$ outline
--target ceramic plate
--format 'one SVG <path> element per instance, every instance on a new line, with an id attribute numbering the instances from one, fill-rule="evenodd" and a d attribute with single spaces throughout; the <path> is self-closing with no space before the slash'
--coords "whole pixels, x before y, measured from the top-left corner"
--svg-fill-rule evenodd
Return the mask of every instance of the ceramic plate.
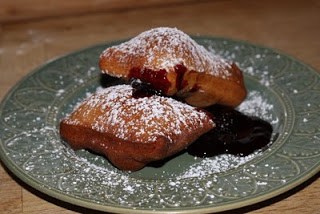
<path id="1" fill-rule="evenodd" d="M 79 51 L 49 62 L 32 72 L 11 89 L 0 105 L 0 137 L 0 153 L 2 161 L 15 175 L 34 188 L 55 198 L 88 208 L 112 212 L 129 213 L 160 212 L 189 213 L 210 212 L 234 209 L 259 202 L 280 194 L 300 184 L 317 173 L 320 168 L 320 75 L 310 67 L 288 56 L 267 48 L 243 42 L 221 38 L 193 37 L 197 42 L 203 45 L 210 51 L 235 61 L 243 69 L 249 94 L 247 98 L 239 108 L 243 113 L 257 115 L 273 124 L 274 134 L 273 141 L 268 149 L 243 157 L 223 154 L 208 158 L 196 158 L 185 153 L 176 156 L 159 166 L 149 166 L 135 173 L 128 173 L 117 170 L 104 158 L 84 150 L 75 152 L 64 142 L 60 139 L 58 128 L 60 119 L 70 113 L 76 104 L 99 88 L 118 83 L 117 79 L 101 77 L 97 66 L 99 55 L 106 47 L 120 43 L 121 41 L 96 46 Z"/>

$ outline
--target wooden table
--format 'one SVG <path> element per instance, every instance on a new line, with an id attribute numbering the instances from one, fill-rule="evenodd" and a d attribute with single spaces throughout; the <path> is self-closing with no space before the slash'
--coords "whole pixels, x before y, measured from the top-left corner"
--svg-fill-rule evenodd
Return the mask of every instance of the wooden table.
<path id="1" fill-rule="evenodd" d="M 94 44 L 134 36 L 138 33 L 157 26 L 175 26 L 188 33 L 192 34 L 220 36 L 244 40 L 263 45 L 283 51 L 299 59 L 320 71 L 320 1 L 312 0 L 301 1 L 283 0 L 256 1 L 244 0 L 215 0 L 211 1 L 190 1 L 159 6 L 127 7 L 131 9 L 119 9 L 94 12 L 91 8 L 90 13 L 72 14 L 56 14 L 49 18 L 18 19 L 0 23 L 0 100 L 14 84 L 31 70 L 50 59 Z M 74 206 L 47 196 L 29 187 L 13 175 L 1 164 L 0 169 L 0 213 L 72 213 L 76 212 L 87 213 L 91 210 Z M 237 210 L 230 213 L 240 213 L 244 212 L 261 213 L 319 213 L 320 207 L 320 183 L 318 174 L 304 184 L 285 194 L 262 203 Z"/>

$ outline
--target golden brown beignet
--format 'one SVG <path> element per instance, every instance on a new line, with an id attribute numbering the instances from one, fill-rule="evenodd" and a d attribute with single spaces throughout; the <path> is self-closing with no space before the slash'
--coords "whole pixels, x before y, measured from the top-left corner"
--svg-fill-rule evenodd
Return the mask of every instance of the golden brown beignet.
<path id="1" fill-rule="evenodd" d="M 119 45 L 107 48 L 100 56 L 100 67 L 103 73 L 122 78 L 126 80 L 135 79 L 139 79 L 143 82 L 149 83 L 151 87 L 169 96 L 176 95 L 184 98 L 186 102 L 192 105 L 200 107 L 210 106 L 215 103 L 234 107 L 240 104 L 246 96 L 246 91 L 241 70 L 233 63 L 228 62 L 222 58 L 211 53 L 204 48 L 183 32 L 175 28 L 170 28 L 160 27 L 142 33 L 130 40 Z"/>
<path id="2" fill-rule="evenodd" d="M 196 108 L 167 97 L 163 97 L 155 95 L 146 97 L 133 97 L 133 88 L 128 85 L 119 85 L 106 88 L 99 91 L 85 100 L 68 116 L 61 121 L 60 126 L 60 133 L 63 139 L 67 141 L 73 149 L 89 149 L 104 155 L 118 168 L 124 170 L 137 170 L 143 168 L 148 162 L 159 160 L 172 155 L 184 149 L 201 135 L 210 130 L 215 126 L 211 118 L 207 113 Z"/>

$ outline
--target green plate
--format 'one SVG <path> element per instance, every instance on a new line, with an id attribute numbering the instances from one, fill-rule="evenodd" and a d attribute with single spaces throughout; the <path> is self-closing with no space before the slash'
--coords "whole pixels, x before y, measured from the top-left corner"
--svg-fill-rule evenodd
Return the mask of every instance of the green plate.
<path id="1" fill-rule="evenodd" d="M 320 75 L 315 70 L 291 57 L 270 49 L 243 42 L 221 38 L 203 37 L 193 37 L 197 42 L 205 46 L 211 51 L 233 60 L 243 69 L 249 96 L 239 108 L 240 111 L 261 117 L 273 124 L 274 132 L 273 142 L 268 149 L 243 157 L 238 157 L 224 154 L 205 159 L 195 158 L 185 153 L 176 156 L 159 166 L 149 166 L 135 173 L 122 172 L 116 169 L 104 158 L 84 150 L 75 152 L 64 142 L 60 139 L 58 130 L 59 120 L 72 111 L 73 107 L 85 97 L 99 88 L 118 83 L 118 80 L 111 78 L 102 78 L 98 68 L 98 56 L 106 47 L 120 43 L 120 41 L 88 48 L 51 61 L 32 72 L 10 90 L 0 105 L 0 153 L 3 163 L 19 178 L 34 188 L 51 196 L 70 203 L 98 210 L 123 213 L 145 213 L 149 212 L 170 213 L 193 213 L 222 211 L 241 207 L 259 202 L 271 198 L 289 190 L 305 181 L 317 173 L 320 168 Z"/>

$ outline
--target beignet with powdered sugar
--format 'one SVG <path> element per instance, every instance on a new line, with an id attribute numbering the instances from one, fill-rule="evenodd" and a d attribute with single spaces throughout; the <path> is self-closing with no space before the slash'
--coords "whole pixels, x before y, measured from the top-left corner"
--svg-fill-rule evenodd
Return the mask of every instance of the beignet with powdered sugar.
<path id="1" fill-rule="evenodd" d="M 171 98 L 155 95 L 136 97 L 132 93 L 136 90 L 129 85 L 117 85 L 99 90 L 94 94 L 87 98 L 75 108 L 73 112 L 61 121 L 60 126 L 60 133 L 63 139 L 68 142 L 73 149 L 88 149 L 104 155 L 119 169 L 135 171 L 142 168 L 148 163 L 168 157 L 184 149 L 200 136 L 215 127 L 211 117 L 208 113 L 186 104 L 180 102 Z"/>
<path id="2" fill-rule="evenodd" d="M 144 83 L 148 83 L 150 87 L 168 96 L 177 96 L 183 99 L 188 103 L 194 106 L 203 107 L 209 106 L 215 104 L 220 104 L 228 106 L 235 107 L 241 103 L 246 96 L 246 91 L 241 70 L 237 66 L 237 65 L 209 52 L 202 46 L 198 44 L 189 36 L 176 28 L 159 27 L 144 32 L 124 43 L 106 49 L 100 56 L 99 64 L 103 73 L 130 81 L 132 79 L 138 79 Z"/>

